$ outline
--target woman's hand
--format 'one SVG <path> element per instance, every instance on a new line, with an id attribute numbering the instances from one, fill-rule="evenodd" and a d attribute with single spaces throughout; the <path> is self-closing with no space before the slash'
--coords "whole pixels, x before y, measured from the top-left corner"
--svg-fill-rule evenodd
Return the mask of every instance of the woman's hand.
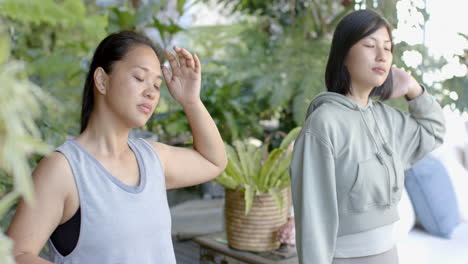
<path id="1" fill-rule="evenodd" d="M 406 96 L 409 100 L 413 99 L 421 94 L 423 90 L 419 84 L 410 74 L 403 70 L 392 66 L 392 76 L 393 80 L 392 93 L 390 98 L 397 98 L 402 96 Z"/>
<path id="2" fill-rule="evenodd" d="M 277 239 L 280 243 L 293 246 L 295 245 L 295 226 L 294 217 L 289 217 L 287 223 L 280 227 L 280 228 L 277 234 Z"/>
<path id="3" fill-rule="evenodd" d="M 196 103 L 200 102 L 201 76 L 201 65 L 197 55 L 191 53 L 185 49 L 174 46 L 174 49 L 178 55 L 178 59 L 170 52 L 166 50 L 166 53 L 172 70 L 172 74 L 166 66 L 162 67 L 163 74 L 169 91 L 173 98 L 184 107 Z"/>
<path id="4" fill-rule="evenodd" d="M 178 47 L 174 47 L 177 57 L 166 50 L 166 54 L 173 72 L 171 73 L 168 68 L 164 67 L 162 69 L 169 91 L 174 99 L 181 104 L 190 126 L 193 138 L 193 148 L 188 148 L 169 146 L 156 141 L 152 143 L 154 147 L 160 155 L 164 169 L 166 188 L 171 189 L 185 187 L 194 185 L 209 181 L 220 175 L 227 165 L 227 159 L 223 141 L 214 121 L 207 110 L 200 98 L 201 82 L 201 66 L 198 56 Z"/>

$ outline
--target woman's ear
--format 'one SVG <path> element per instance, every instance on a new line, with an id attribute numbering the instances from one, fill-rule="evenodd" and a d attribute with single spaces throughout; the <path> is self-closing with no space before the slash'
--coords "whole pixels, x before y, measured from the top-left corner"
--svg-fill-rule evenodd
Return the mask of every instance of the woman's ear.
<path id="1" fill-rule="evenodd" d="M 102 67 L 97 67 L 95 71 L 94 72 L 94 82 L 98 92 L 102 94 L 106 94 L 108 86 L 108 76 L 107 74 Z"/>

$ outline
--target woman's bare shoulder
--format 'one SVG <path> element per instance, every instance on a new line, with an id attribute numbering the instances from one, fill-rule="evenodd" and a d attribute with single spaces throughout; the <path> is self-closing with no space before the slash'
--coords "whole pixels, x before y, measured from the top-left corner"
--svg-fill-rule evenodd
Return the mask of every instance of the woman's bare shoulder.
<path id="1" fill-rule="evenodd" d="M 57 187 L 58 189 L 63 188 L 67 189 L 68 183 L 73 183 L 73 177 L 72 170 L 66 158 L 62 153 L 54 151 L 48 155 L 41 159 L 33 173 L 33 179 L 36 184 L 46 182 L 49 188 Z"/>

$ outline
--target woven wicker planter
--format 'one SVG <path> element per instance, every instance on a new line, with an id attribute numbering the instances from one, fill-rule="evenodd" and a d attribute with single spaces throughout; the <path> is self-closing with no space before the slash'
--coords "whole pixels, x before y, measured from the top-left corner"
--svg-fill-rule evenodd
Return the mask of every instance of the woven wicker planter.
<path id="1" fill-rule="evenodd" d="M 279 210 L 273 197 L 269 194 L 257 195 L 254 199 L 252 207 L 248 215 L 245 215 L 245 206 L 244 193 L 226 189 L 225 202 L 225 225 L 227 238 L 229 246 L 236 249 L 241 250 L 260 252 L 275 250 L 281 245 L 276 239 L 276 235 L 279 228 L 286 223 L 289 215 L 291 203 L 290 192 L 290 188 L 286 188 L 282 190 L 283 200 L 283 208 Z"/>

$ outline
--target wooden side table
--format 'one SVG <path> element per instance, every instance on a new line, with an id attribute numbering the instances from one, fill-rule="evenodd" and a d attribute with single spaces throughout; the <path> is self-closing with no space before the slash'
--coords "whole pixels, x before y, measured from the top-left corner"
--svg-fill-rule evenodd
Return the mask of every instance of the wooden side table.
<path id="1" fill-rule="evenodd" d="M 256 253 L 232 249 L 227 244 L 225 233 L 215 233 L 213 234 L 207 235 L 194 238 L 193 241 L 200 245 L 200 263 L 203 264 L 297 264 L 298 260 L 295 248 L 289 248 L 268 252 Z"/>

